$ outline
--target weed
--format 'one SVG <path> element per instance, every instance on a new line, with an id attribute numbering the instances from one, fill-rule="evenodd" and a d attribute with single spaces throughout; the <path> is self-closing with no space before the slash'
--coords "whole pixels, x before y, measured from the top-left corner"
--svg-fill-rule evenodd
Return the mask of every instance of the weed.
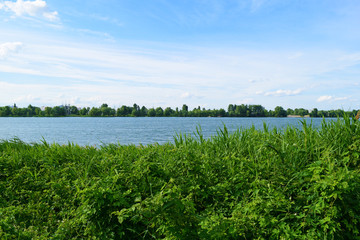
<path id="1" fill-rule="evenodd" d="M 173 144 L 139 146 L 112 144 L 104 145 L 98 148 L 88 146 L 82 147 L 71 143 L 67 145 L 49 144 L 45 142 L 27 144 L 18 139 L 0 142 L 0 239 L 242 239 L 360 239 L 360 176 L 359 172 L 360 140 L 360 122 L 346 117 L 332 122 L 323 122 L 321 127 L 317 129 L 303 121 L 301 128 L 289 127 L 282 129 L 270 128 L 264 124 L 264 130 L 257 130 L 253 127 L 230 133 L 225 126 L 210 138 L 204 138 L 199 126 L 194 136 L 178 134 Z"/>

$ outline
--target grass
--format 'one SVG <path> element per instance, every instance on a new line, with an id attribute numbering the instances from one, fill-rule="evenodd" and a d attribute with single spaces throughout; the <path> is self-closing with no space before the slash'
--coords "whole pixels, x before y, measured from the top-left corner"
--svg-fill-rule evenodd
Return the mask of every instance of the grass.
<path id="1" fill-rule="evenodd" d="M 289 127 L 283 129 L 269 128 L 264 124 L 263 130 L 251 128 L 229 133 L 224 125 L 213 138 L 204 139 L 200 127 L 195 136 L 177 135 L 172 143 L 161 145 L 156 144 L 144 146 L 107 144 L 100 148 L 82 147 L 72 143 L 65 145 L 42 143 L 27 144 L 18 139 L 0 142 L 0 239 L 7 239 L 360 239 L 360 177 L 359 173 L 360 153 L 360 121 L 346 117 L 332 122 L 323 122 L 321 127 L 316 129 L 304 121 L 301 128 Z"/>

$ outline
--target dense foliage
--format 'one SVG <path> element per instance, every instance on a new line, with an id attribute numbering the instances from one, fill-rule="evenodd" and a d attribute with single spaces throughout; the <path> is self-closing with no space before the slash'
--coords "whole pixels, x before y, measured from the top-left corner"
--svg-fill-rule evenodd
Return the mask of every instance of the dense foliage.
<path id="1" fill-rule="evenodd" d="M 18 140 L 0 142 L 0 239 L 7 239 L 360 239 L 360 157 L 360 122 L 346 117 L 333 122 L 323 122 L 321 129 L 315 129 L 303 122 L 302 128 L 270 129 L 264 124 L 264 130 L 242 129 L 230 134 L 225 127 L 210 139 L 203 139 L 200 129 L 194 136 L 177 135 L 174 142 L 162 145 L 126 146 L 111 144 L 97 148 L 92 146 L 82 147 L 70 143 L 64 146 L 45 143 L 26 144 Z"/>
<path id="2" fill-rule="evenodd" d="M 154 108 L 148 108 L 134 104 L 133 107 L 124 105 L 116 109 L 109 107 L 108 104 L 103 104 L 99 107 L 85 108 L 79 108 L 75 106 L 65 105 L 50 107 L 45 107 L 41 108 L 30 105 L 25 108 L 18 108 L 15 103 L 14 106 L 10 106 L 0 107 L 0 117 L 53 117 L 76 116 L 103 117 L 287 117 L 288 115 L 318 117 L 341 117 L 345 114 L 353 116 L 356 114 L 356 110 L 346 112 L 342 109 L 325 111 L 314 108 L 310 111 L 303 108 L 289 109 L 286 110 L 279 106 L 278 106 L 273 110 L 266 110 L 262 105 L 247 105 L 243 104 L 239 105 L 229 104 L 227 111 L 223 109 L 207 109 L 199 107 L 189 111 L 187 104 L 184 104 L 181 109 L 177 108 L 175 110 L 169 107 L 164 109 L 160 107 Z"/>

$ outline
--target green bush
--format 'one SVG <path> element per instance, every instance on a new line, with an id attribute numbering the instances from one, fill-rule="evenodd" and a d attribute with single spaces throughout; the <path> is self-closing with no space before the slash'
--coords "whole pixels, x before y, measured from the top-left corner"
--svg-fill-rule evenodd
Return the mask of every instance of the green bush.
<path id="1" fill-rule="evenodd" d="M 302 128 L 269 129 L 265 124 L 263 130 L 257 130 L 253 127 L 229 133 L 224 125 L 213 138 L 204 139 L 199 128 L 195 136 L 177 135 L 173 143 L 142 146 L 109 144 L 98 148 L 88 146 L 82 147 L 75 144 L 62 145 L 45 143 L 27 144 L 17 139 L 0 142 L 0 239 L 7 239 L 360 239 L 360 177 L 359 173 L 360 153 L 360 122 L 346 117 L 333 122 L 324 122 L 318 130 L 303 121 Z"/>

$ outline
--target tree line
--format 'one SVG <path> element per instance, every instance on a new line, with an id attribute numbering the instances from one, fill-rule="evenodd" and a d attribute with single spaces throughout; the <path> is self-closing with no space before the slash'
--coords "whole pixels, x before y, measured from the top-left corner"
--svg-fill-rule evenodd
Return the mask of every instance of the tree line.
<path id="1" fill-rule="evenodd" d="M 64 117 L 68 116 L 109 117 L 283 117 L 294 116 L 325 117 L 341 117 L 345 114 L 351 116 L 355 116 L 358 110 L 346 111 L 340 109 L 336 110 L 319 110 L 315 108 L 310 111 L 304 108 L 286 109 L 278 105 L 274 110 L 268 110 L 260 105 L 249 105 L 243 104 L 239 105 L 233 104 L 229 104 L 226 110 L 222 108 L 218 109 L 207 109 L 199 107 L 189 110 L 188 106 L 185 104 L 180 108 L 177 107 L 173 110 L 171 107 L 163 108 L 162 107 L 152 108 L 141 107 L 136 104 L 129 106 L 124 105 L 116 109 L 108 106 L 109 105 L 105 103 L 98 107 L 89 107 L 79 108 L 75 106 L 68 105 L 64 105 L 52 107 L 47 107 L 41 108 L 30 105 L 27 107 L 22 108 L 15 106 L 17 105 L 0 107 L 0 117 Z"/>

